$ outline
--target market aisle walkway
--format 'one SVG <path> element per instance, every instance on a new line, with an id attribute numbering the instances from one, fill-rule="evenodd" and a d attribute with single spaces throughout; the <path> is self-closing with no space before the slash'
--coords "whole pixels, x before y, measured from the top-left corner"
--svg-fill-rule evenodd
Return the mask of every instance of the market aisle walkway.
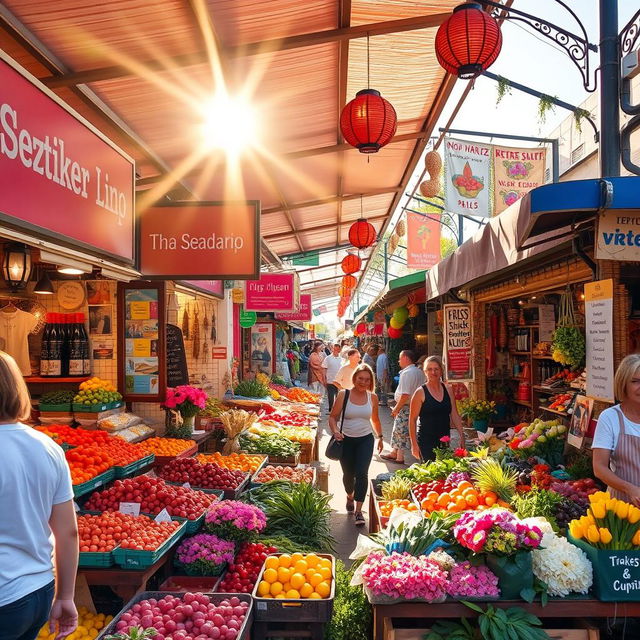
<path id="1" fill-rule="evenodd" d="M 325 399 L 322 405 L 322 414 L 320 420 L 322 431 L 319 456 L 322 462 L 329 465 L 329 492 L 332 496 L 331 505 L 333 509 L 332 520 L 332 532 L 337 542 L 336 551 L 339 558 L 348 563 L 348 557 L 355 547 L 358 533 L 368 533 L 368 502 L 365 503 L 364 515 L 367 520 L 367 525 L 363 527 L 355 527 L 353 514 L 347 514 L 345 507 L 345 494 L 342 482 L 342 474 L 339 462 L 328 460 L 323 456 L 329 439 L 327 419 L 327 404 Z M 370 469 L 370 478 L 374 478 L 381 473 L 398 470 L 402 466 L 382 460 L 375 452 Z M 389 407 L 380 407 L 380 416 L 385 438 L 385 451 L 389 451 L 389 445 L 393 423 Z M 408 452 L 406 459 L 410 464 L 416 461 Z"/>

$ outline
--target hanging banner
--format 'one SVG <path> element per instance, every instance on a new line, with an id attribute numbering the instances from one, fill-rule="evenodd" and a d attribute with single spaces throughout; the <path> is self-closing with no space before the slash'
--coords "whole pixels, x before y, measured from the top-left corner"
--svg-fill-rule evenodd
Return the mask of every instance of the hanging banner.
<path id="1" fill-rule="evenodd" d="M 446 379 L 450 381 L 473 380 L 472 349 L 472 333 L 470 304 L 452 304 L 444 306 L 444 325 L 445 329 L 444 348 Z"/>
<path id="2" fill-rule="evenodd" d="M 422 269 L 429 269 L 439 262 L 441 257 L 440 242 L 441 235 L 440 230 L 441 226 L 437 220 L 440 214 L 432 214 L 428 217 L 407 211 L 407 221 L 408 225 L 406 262 L 409 268 Z"/>
<path id="3" fill-rule="evenodd" d="M 624 261 L 640 261 L 640 216 L 632 211 L 606 210 L 599 214 L 597 229 L 596 255 L 597 259 Z"/>
<path id="4" fill-rule="evenodd" d="M 260 312 L 289 311 L 294 312 L 299 302 L 299 290 L 295 273 L 284 273 L 274 274 L 262 273 L 259 280 L 251 280 L 246 282 L 245 297 L 245 309 Z"/>
<path id="5" fill-rule="evenodd" d="M 312 318 L 312 314 L 311 310 L 312 304 L 312 298 L 310 294 L 300 294 L 300 302 L 296 310 L 291 313 L 279 313 L 275 314 L 276 319 L 286 321 L 309 322 Z"/>
<path id="6" fill-rule="evenodd" d="M 614 403 L 613 334 L 613 280 L 608 279 L 585 284 L 584 290 L 585 296 L 586 356 L 587 395 L 596 399 Z"/>
<path id="7" fill-rule="evenodd" d="M 445 142 L 445 206 L 448 212 L 458 214 L 464 214 L 485 217 L 491 217 L 492 211 L 492 203 L 489 197 L 491 158 L 491 146 L 469 141 L 447 138 Z"/>
<path id="8" fill-rule="evenodd" d="M 494 211 L 493 215 L 497 215 L 530 191 L 544 184 L 544 180 L 546 160 L 546 148 L 519 148 L 494 146 L 492 151 L 494 170 Z"/>

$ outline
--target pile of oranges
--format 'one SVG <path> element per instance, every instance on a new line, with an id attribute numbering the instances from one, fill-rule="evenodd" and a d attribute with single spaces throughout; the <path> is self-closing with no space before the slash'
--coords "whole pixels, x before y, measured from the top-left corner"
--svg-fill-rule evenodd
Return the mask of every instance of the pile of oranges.
<path id="1" fill-rule="evenodd" d="M 435 491 L 429 491 L 421 502 L 421 506 L 422 510 L 428 513 L 435 511 L 440 511 L 450 513 L 456 513 L 469 510 L 483 510 L 491 507 L 496 504 L 500 504 L 500 506 L 509 506 L 508 504 L 498 500 L 498 496 L 493 492 L 489 491 L 485 492 L 480 492 L 468 481 L 462 481 L 453 489 L 447 492 L 439 493 Z"/>
<path id="2" fill-rule="evenodd" d="M 301 387 L 293 387 L 287 391 L 286 396 L 288 399 L 294 402 L 299 402 L 307 404 L 317 404 L 320 400 L 320 396 L 312 393 L 305 389 Z"/>
<path id="3" fill-rule="evenodd" d="M 192 440 L 168 438 L 156 437 L 152 437 L 140 443 L 140 447 L 148 453 L 153 453 L 157 456 L 162 457 L 167 457 L 176 456 L 193 447 L 196 446 L 196 442 Z"/>
<path id="4" fill-rule="evenodd" d="M 285 599 L 324 599 L 329 597 L 331 593 L 332 573 L 332 563 L 330 559 L 321 557 L 313 553 L 305 555 L 298 553 L 275 556 L 269 556 L 265 561 L 265 567 L 257 588 L 257 595 L 262 598 Z"/>
<path id="5" fill-rule="evenodd" d="M 70 470 L 73 485 L 80 485 L 90 480 L 106 471 L 113 466 L 113 461 L 110 455 L 102 450 L 98 445 L 94 446 L 82 445 L 68 451 L 65 454 Z"/>
<path id="6" fill-rule="evenodd" d="M 240 453 L 233 453 L 226 455 L 222 455 L 219 451 L 212 454 L 199 454 L 196 459 L 202 464 L 213 463 L 222 468 L 237 470 L 245 472 L 255 473 L 260 465 L 264 460 L 264 455 Z"/>
<path id="7" fill-rule="evenodd" d="M 406 499 L 392 499 L 394 500 L 383 501 L 379 501 L 378 504 L 380 512 L 383 517 L 389 517 L 395 508 L 402 508 L 408 511 L 417 511 L 418 509 L 417 505 L 411 501 Z"/>

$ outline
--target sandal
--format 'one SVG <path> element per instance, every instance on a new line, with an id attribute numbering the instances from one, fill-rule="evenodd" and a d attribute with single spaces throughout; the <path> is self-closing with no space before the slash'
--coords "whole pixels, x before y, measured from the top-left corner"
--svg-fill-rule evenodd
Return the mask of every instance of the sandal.
<path id="1" fill-rule="evenodd" d="M 388 461 L 396 461 L 396 456 L 392 456 L 391 454 L 380 454 L 380 458 L 381 458 Z"/>
<path id="2" fill-rule="evenodd" d="M 353 512 L 354 510 L 354 500 L 351 498 L 347 497 L 346 506 L 346 511 L 349 512 Z"/>
<path id="3" fill-rule="evenodd" d="M 362 512 L 357 512 L 355 515 L 355 525 L 357 526 L 361 526 L 365 525 L 365 520 L 364 516 Z"/>

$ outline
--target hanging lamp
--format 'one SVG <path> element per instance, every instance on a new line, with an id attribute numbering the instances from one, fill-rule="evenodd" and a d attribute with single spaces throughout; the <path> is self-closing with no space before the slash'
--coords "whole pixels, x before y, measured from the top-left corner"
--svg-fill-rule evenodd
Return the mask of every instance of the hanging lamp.
<path id="1" fill-rule="evenodd" d="M 476 2 L 469 2 L 455 7 L 451 16 L 441 24 L 437 32 L 435 42 L 435 49 L 438 62 L 446 71 L 462 79 L 471 79 L 477 77 L 490 67 L 499 55 L 502 44 L 502 35 L 498 22 L 483 10 L 482 5 Z"/>
<path id="2" fill-rule="evenodd" d="M 357 92 L 355 98 L 345 105 L 340 115 L 340 126 L 342 134 L 346 142 L 365 154 L 375 153 L 392 140 L 397 128 L 397 115 L 393 106 L 381 96 L 380 92 L 370 88 L 369 34 L 367 34 L 367 88 Z"/>
<path id="3" fill-rule="evenodd" d="M 341 264 L 342 271 L 347 275 L 355 273 L 361 269 L 362 263 L 361 259 L 358 255 L 354 254 L 349 254 L 342 259 Z"/>
<path id="4" fill-rule="evenodd" d="M 363 199 L 361 194 L 360 201 L 361 217 L 352 224 L 348 233 L 348 237 L 351 244 L 358 249 L 363 249 L 372 246 L 376 240 L 377 235 L 375 229 L 372 224 L 365 219 L 363 213 Z"/>
<path id="5" fill-rule="evenodd" d="M 357 279 L 355 276 L 351 275 L 344 275 L 340 284 L 350 290 L 354 289 L 357 285 Z"/>

